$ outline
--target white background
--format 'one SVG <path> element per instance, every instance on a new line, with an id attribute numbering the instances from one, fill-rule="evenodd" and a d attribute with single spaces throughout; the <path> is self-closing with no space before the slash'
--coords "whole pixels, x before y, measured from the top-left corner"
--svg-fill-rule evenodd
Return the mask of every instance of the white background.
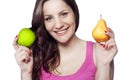
<path id="1" fill-rule="evenodd" d="M 0 3 L 0 80 L 20 80 L 20 69 L 15 60 L 14 56 L 14 52 L 15 52 L 13 47 L 12 44 L 14 38 L 17 34 L 21 28 L 26 27 L 30 27 L 31 25 L 32 14 L 34 6 L 36 0 L 1 0 Z M 120 6 L 118 0 L 76 0 L 77 3 L 79 7 L 80 13 L 80 25 L 78 31 L 77 30 L 77 35 L 81 38 L 85 40 L 94 41 L 92 37 L 91 33 L 97 22 L 100 18 L 100 14 L 102 14 L 102 17 L 106 20 L 108 27 L 112 28 L 115 34 L 116 40 L 116 42 L 118 46 L 118 50 L 120 50 L 120 12 L 119 10 Z M 120 52 L 118 52 L 118 53 L 115 57 L 115 73 L 114 80 L 119 80 L 120 70 Z"/>

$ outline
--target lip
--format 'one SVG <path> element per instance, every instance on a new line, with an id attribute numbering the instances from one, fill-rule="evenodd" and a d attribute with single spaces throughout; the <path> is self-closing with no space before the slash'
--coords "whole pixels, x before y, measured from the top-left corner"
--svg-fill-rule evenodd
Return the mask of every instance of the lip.
<path id="1" fill-rule="evenodd" d="M 55 31 L 56 34 L 60 36 L 61 36 L 67 33 L 67 32 L 69 28 L 69 27 L 66 28 L 61 30 Z"/>

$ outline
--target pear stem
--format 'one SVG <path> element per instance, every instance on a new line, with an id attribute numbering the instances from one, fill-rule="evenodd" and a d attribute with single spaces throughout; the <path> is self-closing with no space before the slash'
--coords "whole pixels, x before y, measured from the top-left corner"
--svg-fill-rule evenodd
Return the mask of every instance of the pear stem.
<path id="1" fill-rule="evenodd" d="M 100 13 L 100 19 L 102 19 L 102 15 Z"/>

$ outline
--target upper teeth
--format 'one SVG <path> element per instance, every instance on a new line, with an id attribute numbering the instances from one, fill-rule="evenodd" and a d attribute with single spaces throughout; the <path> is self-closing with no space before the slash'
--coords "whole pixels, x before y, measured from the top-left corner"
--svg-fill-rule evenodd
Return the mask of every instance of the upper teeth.
<path id="1" fill-rule="evenodd" d="M 63 33 L 67 30 L 61 30 L 63 31 L 59 31 L 56 33 Z"/>

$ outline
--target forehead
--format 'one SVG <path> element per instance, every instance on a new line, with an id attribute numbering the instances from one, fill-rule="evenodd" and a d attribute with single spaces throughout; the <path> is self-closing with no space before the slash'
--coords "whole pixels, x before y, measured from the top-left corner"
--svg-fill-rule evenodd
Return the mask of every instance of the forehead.
<path id="1" fill-rule="evenodd" d="M 45 13 L 49 13 L 47 12 L 51 13 L 55 12 L 54 13 L 57 11 L 60 11 L 65 9 L 69 10 L 72 9 L 68 6 L 70 5 L 68 5 L 63 1 L 65 0 L 49 0 L 45 2 L 43 6 L 43 12 Z"/>

